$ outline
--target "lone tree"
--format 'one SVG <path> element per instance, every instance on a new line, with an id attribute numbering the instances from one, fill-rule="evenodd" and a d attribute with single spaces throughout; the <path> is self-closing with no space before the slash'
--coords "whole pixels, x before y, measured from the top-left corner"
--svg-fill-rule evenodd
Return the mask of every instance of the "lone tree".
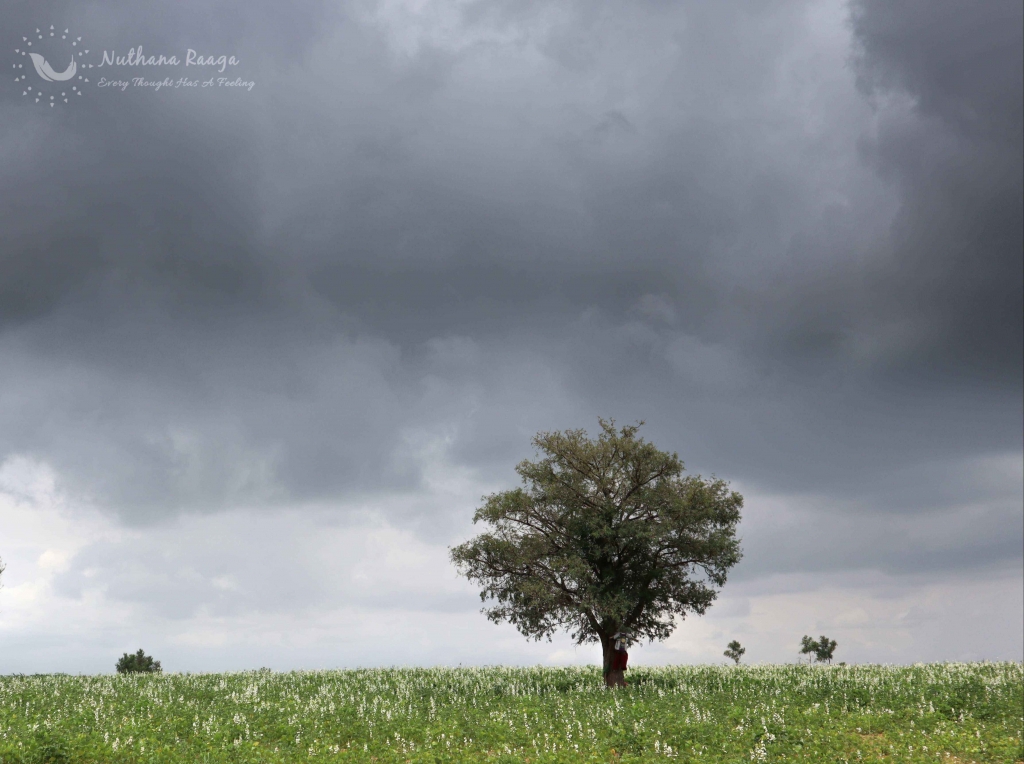
<path id="1" fill-rule="evenodd" d="M 734 661 L 736 665 L 738 665 L 742 656 L 747 650 L 736 640 L 732 640 L 727 646 L 724 656 Z"/>
<path id="2" fill-rule="evenodd" d="M 160 673 L 162 669 L 159 661 L 155 661 L 151 656 L 146 655 L 141 648 L 134 654 L 125 653 L 118 661 L 116 665 L 116 671 L 121 674 L 136 673 Z"/>
<path id="3" fill-rule="evenodd" d="M 537 461 L 524 460 L 516 467 L 525 487 L 486 496 L 473 521 L 487 523 L 488 531 L 451 550 L 451 559 L 463 575 L 482 586 L 481 600 L 492 604 L 483 610 L 492 622 L 509 621 L 526 637 L 539 640 L 564 627 L 578 644 L 601 642 L 607 675 L 617 632 L 628 632 L 630 641 L 664 639 L 674 631 L 677 616 L 705 612 L 741 555 L 735 533 L 743 498 L 720 480 L 683 475 L 684 467 L 676 454 L 663 452 L 636 435 L 643 422 L 616 430 L 613 421 L 601 420 L 601 434 L 594 441 L 582 430 L 537 434 L 532 442 L 545 455 Z"/>
<path id="4" fill-rule="evenodd" d="M 805 635 L 802 639 L 801 644 L 801 654 L 806 654 L 813 655 L 818 662 L 828 662 L 830 665 L 837 645 L 837 641 L 828 639 L 825 635 L 820 636 L 819 640 L 812 640 L 810 636 Z"/>

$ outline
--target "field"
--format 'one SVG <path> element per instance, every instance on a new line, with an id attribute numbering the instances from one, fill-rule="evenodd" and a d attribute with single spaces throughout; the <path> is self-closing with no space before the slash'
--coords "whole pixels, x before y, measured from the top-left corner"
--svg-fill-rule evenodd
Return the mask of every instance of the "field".
<path id="1" fill-rule="evenodd" d="M 603 690 L 597 668 L 384 669 L 316 672 L 81 676 L 0 676 L 0 762 L 185 762 L 648 762 L 670 760 L 693 762 L 891 762 L 1006 763 L 1024 760 L 1024 665 L 1017 663 L 831 667 L 783 666 L 638 668 L 628 672 L 630 688 Z"/>

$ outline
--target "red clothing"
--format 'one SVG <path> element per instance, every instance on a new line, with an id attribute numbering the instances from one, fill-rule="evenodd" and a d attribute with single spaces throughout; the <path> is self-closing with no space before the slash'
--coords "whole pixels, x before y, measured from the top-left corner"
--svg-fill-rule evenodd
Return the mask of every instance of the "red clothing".
<path id="1" fill-rule="evenodd" d="M 613 650 L 611 665 L 611 671 L 627 670 L 628 653 L 624 650 Z"/>

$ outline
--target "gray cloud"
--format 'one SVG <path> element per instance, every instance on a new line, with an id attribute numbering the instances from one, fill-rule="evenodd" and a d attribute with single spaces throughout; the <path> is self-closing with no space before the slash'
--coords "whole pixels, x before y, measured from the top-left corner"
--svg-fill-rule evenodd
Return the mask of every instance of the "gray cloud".
<path id="1" fill-rule="evenodd" d="M 1020 540 L 1024 533 L 1024 518 L 1020 512 L 1022 471 L 1019 459 L 1001 459 L 967 468 L 960 464 L 936 464 L 895 475 L 881 477 L 880 484 L 845 500 L 838 491 L 825 495 L 766 496 L 749 509 L 741 531 L 746 555 L 734 573 L 735 581 L 754 580 L 773 573 L 880 571 L 893 576 L 955 574 L 963 580 L 981 580 L 1020 569 Z M 937 490 L 922 491 L 921 485 L 935 485 Z"/>
<path id="2" fill-rule="evenodd" d="M 305 505 L 348 507 L 353 496 L 377 498 L 380 512 L 436 541 L 467 518 L 385 502 L 380 496 L 421 491 L 429 480 L 430 447 L 486 484 L 507 484 L 536 430 L 593 425 L 598 415 L 647 420 L 648 438 L 680 453 L 691 469 L 737 480 L 758 495 L 823 496 L 794 526 L 758 525 L 750 574 L 792 569 L 807 546 L 785 547 L 782 535 L 850 541 L 805 563 L 809 569 L 873 566 L 899 572 L 1020 560 L 1014 494 L 1003 489 L 969 535 L 961 531 L 971 515 L 956 479 L 981 458 L 1022 453 L 1020 3 L 901 5 L 860 2 L 846 8 L 792 2 L 769 4 L 478 4 L 437 18 L 368 4 L 281 6 L 268 17 L 253 6 L 13 6 L 10 29 L 33 27 L 47 14 L 81 25 L 98 47 L 237 49 L 257 86 L 251 93 L 93 93 L 64 111 L 35 111 L 9 86 L 0 95 L 0 457 L 22 453 L 52 464 L 67 491 L 134 525 L 169 521 L 177 514 Z M 934 523 L 918 552 L 890 562 L 917 522 Z M 835 503 L 861 508 L 836 520 L 826 507 Z"/>
<path id="3" fill-rule="evenodd" d="M 255 518 L 230 512 L 213 518 L 190 517 L 182 525 L 166 524 L 157 532 L 102 539 L 76 553 L 71 564 L 54 578 L 53 589 L 58 596 L 80 601 L 86 596 L 136 608 L 155 617 L 181 621 L 202 617 L 225 618 L 322 612 L 343 607 L 372 611 L 476 612 L 479 603 L 453 575 L 438 576 L 438 568 L 448 574 L 446 557 L 435 548 L 391 528 L 362 524 L 341 526 L 318 512 L 287 513 Z"/>

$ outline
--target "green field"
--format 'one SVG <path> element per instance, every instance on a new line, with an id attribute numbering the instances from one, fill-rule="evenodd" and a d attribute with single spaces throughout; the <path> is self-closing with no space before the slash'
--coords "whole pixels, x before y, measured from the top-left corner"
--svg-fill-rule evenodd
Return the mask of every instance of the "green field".
<path id="1" fill-rule="evenodd" d="M 597 668 L 385 669 L 281 673 L 179 674 L 115 676 L 0 676 L 0 762 L 348 762 L 649 762 L 667 759 L 691 762 L 973 762 L 1009 763 L 1024 760 L 1024 668 L 1020 662 L 878 666 L 639 667 L 628 672 L 630 688 L 604 690 Z"/>

